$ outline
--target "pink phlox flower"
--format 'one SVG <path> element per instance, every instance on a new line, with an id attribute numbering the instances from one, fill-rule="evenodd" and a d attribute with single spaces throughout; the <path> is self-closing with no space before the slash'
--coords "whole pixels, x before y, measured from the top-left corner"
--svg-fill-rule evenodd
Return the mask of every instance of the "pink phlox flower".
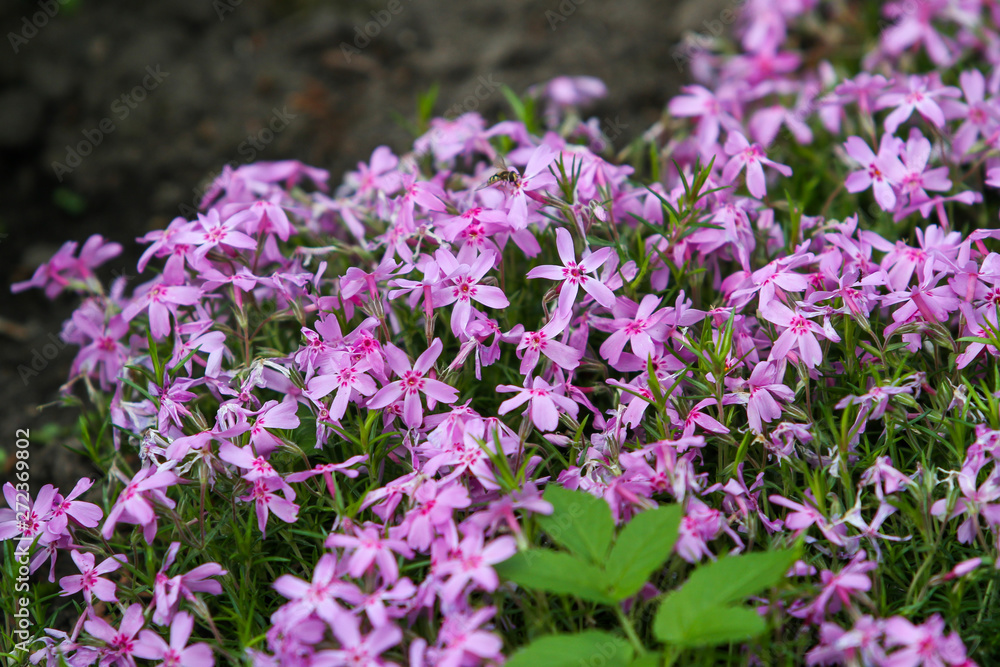
<path id="1" fill-rule="evenodd" d="M 444 240 L 458 245 L 462 248 L 471 247 L 481 252 L 491 250 L 499 254 L 503 251 L 492 237 L 508 230 L 507 215 L 504 211 L 488 209 L 480 206 L 476 206 L 467 210 L 460 215 L 449 218 L 437 224 L 438 233 Z"/>
<path id="2" fill-rule="evenodd" d="M 453 544 L 458 543 L 457 532 L 453 518 L 454 510 L 467 508 L 471 503 L 468 492 L 464 487 L 457 483 L 450 483 L 446 485 L 439 485 L 435 480 L 426 480 L 413 491 L 413 506 L 407 514 L 401 526 L 401 531 L 405 531 L 407 544 L 418 552 L 426 553 L 436 535 L 443 535 Z"/>
<path id="3" fill-rule="evenodd" d="M 285 481 L 292 483 L 298 483 L 316 475 L 322 475 L 327 489 L 332 498 L 336 496 L 336 486 L 333 480 L 333 473 L 337 472 L 349 478 L 357 478 L 360 474 L 359 470 L 352 467 L 369 459 L 367 454 L 363 454 L 351 457 L 341 463 L 328 463 L 320 464 L 308 470 L 290 474 L 286 476 Z"/>
<path id="4" fill-rule="evenodd" d="M 970 457 L 960 471 L 950 473 L 950 477 L 956 480 L 961 494 L 954 502 L 953 508 L 949 514 L 950 498 L 942 498 L 931 505 L 931 515 L 946 521 L 963 515 L 967 517 L 958 528 L 955 535 L 962 544 L 972 543 L 981 529 L 979 518 L 982 513 L 990 525 L 1000 524 L 1000 504 L 993 502 L 1000 499 L 1000 470 L 996 469 L 977 487 L 978 474 L 985 464 L 985 459 Z"/>
<path id="5" fill-rule="evenodd" d="M 347 573 L 358 579 L 375 564 L 382 581 L 390 584 L 398 580 L 398 567 L 393 551 L 407 558 L 413 558 L 413 553 L 405 541 L 382 536 L 378 525 L 369 523 L 362 526 L 353 526 L 353 535 L 333 533 L 327 537 L 325 544 L 328 548 L 339 547 L 347 549 L 350 555 L 347 564 Z"/>
<path id="6" fill-rule="evenodd" d="M 480 591 L 494 592 L 499 585 L 499 579 L 492 566 L 508 559 L 517 551 L 515 539 L 510 536 L 501 536 L 486 544 L 482 532 L 472 529 L 459 543 L 457 551 L 452 558 L 441 564 L 438 575 L 447 578 L 441 590 L 441 598 L 444 604 L 455 604 L 460 598 L 468 583 L 473 582 Z"/>
<path id="7" fill-rule="evenodd" d="M 722 504 L 723 508 L 732 515 L 736 515 L 742 523 L 741 532 L 746 532 L 751 514 L 756 513 L 761 523 L 770 534 L 783 529 L 784 522 L 779 519 L 772 520 L 764 513 L 759 503 L 759 497 L 763 484 L 764 472 L 759 473 L 750 488 L 745 483 L 742 471 L 744 464 L 740 463 L 736 471 L 736 475 L 728 480 L 724 485 L 717 484 L 706 489 L 705 494 L 714 490 L 721 490 L 726 494 Z"/>
<path id="8" fill-rule="evenodd" d="M 900 194 L 905 197 L 906 204 L 911 206 L 926 203 L 930 198 L 926 190 L 937 191 L 947 191 L 951 189 L 952 183 L 948 177 L 948 167 L 944 166 L 927 170 L 927 165 L 931 155 L 931 142 L 924 137 L 918 128 L 914 127 L 910 130 L 910 135 L 900 155 L 905 172 L 900 181 Z"/>
<path id="9" fill-rule="evenodd" d="M 342 572 L 335 555 L 330 553 L 322 555 L 314 567 L 311 581 L 308 582 L 289 574 L 280 575 L 273 584 L 273 589 L 290 601 L 290 620 L 296 622 L 305 619 L 314 613 L 328 623 L 335 627 L 343 622 L 349 622 L 351 618 L 335 598 L 350 594 L 351 585 L 341 581 Z"/>
<path id="10" fill-rule="evenodd" d="M 986 82 L 982 72 L 976 69 L 963 71 L 959 76 L 960 85 L 966 102 L 952 102 L 953 112 L 952 117 L 964 119 L 963 123 L 952 135 L 952 149 L 956 157 L 968 159 L 970 150 L 980 136 L 988 137 L 994 133 L 1000 120 L 1000 109 L 997 96 L 985 98 Z"/>
<path id="11" fill-rule="evenodd" d="M 189 222 L 186 218 L 179 216 L 171 221 L 165 229 L 151 231 L 135 240 L 140 243 L 152 243 L 142 254 L 137 265 L 139 273 L 144 272 L 149 261 L 154 257 L 163 257 L 173 254 L 175 247 L 179 244 L 177 240 L 178 234 L 192 227 L 193 223 Z"/>
<path id="12" fill-rule="evenodd" d="M 350 197 L 357 200 L 366 201 L 370 200 L 380 193 L 390 195 L 398 191 L 402 187 L 401 174 L 398 169 L 399 165 L 399 159 L 388 146 L 379 146 L 372 151 L 369 163 L 357 162 L 357 171 L 347 172 L 344 176 L 344 184 L 337 189 L 336 196 L 341 197 Z"/>
<path id="13" fill-rule="evenodd" d="M 152 619 L 155 624 L 162 625 L 169 624 L 178 610 L 179 604 L 182 598 L 190 602 L 198 602 L 195 593 L 202 592 L 219 596 L 223 590 L 221 583 L 209 577 L 222 576 L 228 573 L 218 563 L 210 562 L 197 566 L 186 573 L 168 577 L 167 573 L 174 563 L 180 547 L 180 542 L 172 542 L 168 548 L 160 568 L 155 577 L 153 594 L 155 609 Z"/>
<path id="14" fill-rule="evenodd" d="M 243 202 L 227 204 L 221 208 L 221 218 L 234 229 L 241 227 L 251 235 L 258 236 L 274 232 L 282 241 L 287 241 L 295 229 L 288 217 L 286 209 L 293 212 L 302 212 L 282 204 L 278 195 L 268 199 L 258 200 L 251 203 Z M 241 243 L 245 243 L 244 239 L 240 239 Z"/>
<path id="15" fill-rule="evenodd" d="M 339 422 L 345 414 L 349 403 L 352 399 L 357 403 L 361 402 L 360 396 L 367 397 L 374 395 L 378 389 L 375 382 L 365 371 L 370 370 L 370 366 L 364 358 L 352 364 L 351 355 L 344 353 L 336 353 L 331 356 L 329 365 L 335 369 L 332 373 L 317 375 L 308 381 L 306 396 L 316 402 L 336 390 L 336 394 L 329 408 L 329 416 L 332 421 Z"/>
<path id="16" fill-rule="evenodd" d="M 495 533 L 501 523 L 505 523 L 519 541 L 523 541 L 523 531 L 513 510 L 519 509 L 536 514 L 551 515 L 553 511 L 551 503 L 542 499 L 541 493 L 534 482 L 527 482 L 523 487 L 488 503 L 487 507 L 478 511 L 463 522 L 463 527 L 467 525 L 486 533 Z"/>
<path id="17" fill-rule="evenodd" d="M 578 406 L 576 402 L 563 394 L 564 384 L 551 385 L 540 377 L 536 376 L 534 378 L 526 377 L 524 387 L 512 385 L 498 385 L 495 390 L 502 393 L 517 392 L 517 396 L 503 402 L 498 409 L 498 414 L 503 415 L 527 402 L 530 404 L 525 412 L 537 429 L 543 432 L 549 432 L 557 430 L 560 408 L 575 419 L 578 413 Z"/>
<path id="18" fill-rule="evenodd" d="M 119 340 L 129 332 L 129 326 L 119 314 L 107 319 L 103 313 L 96 309 L 90 310 L 82 307 L 73 312 L 71 324 L 83 337 L 79 342 L 81 347 L 74 360 L 70 372 L 74 376 L 85 373 L 89 375 L 99 377 L 102 389 L 108 390 L 115 382 L 128 357 L 128 348 Z"/>
<path id="19" fill-rule="evenodd" d="M 784 176 L 791 176 L 792 170 L 788 166 L 777 163 L 767 158 L 763 147 L 758 143 L 750 144 L 744 135 L 738 131 L 730 131 L 725 146 L 725 151 L 728 155 L 732 156 L 723 169 L 722 177 L 725 182 L 733 182 L 736 177 L 745 167 L 747 187 L 751 195 L 758 199 L 762 199 L 767 193 L 763 166 L 766 165 L 776 170 Z"/>
<path id="20" fill-rule="evenodd" d="M 399 264 L 391 255 L 386 255 L 381 261 L 379 265 L 369 272 L 357 267 L 348 267 L 344 275 L 340 279 L 340 294 L 343 299 L 350 299 L 366 289 L 369 298 L 374 301 L 380 301 L 383 295 L 378 284 L 389 281 L 398 276 L 407 274 L 413 268 L 408 264 Z"/>
<path id="21" fill-rule="evenodd" d="M 254 501 L 258 522 L 258 526 L 263 536 L 266 536 L 266 526 L 270 513 L 274 513 L 278 518 L 287 523 L 295 523 L 298 518 L 299 506 L 286 497 L 278 496 L 276 491 L 289 488 L 283 482 L 273 477 L 259 479 L 253 483 L 249 495 L 239 497 L 240 501 L 247 502 Z"/>
<path id="22" fill-rule="evenodd" d="M 874 485 L 877 498 L 881 501 L 885 494 L 891 494 L 906 486 L 914 484 L 912 479 L 893 467 L 891 458 L 887 456 L 879 456 L 872 465 L 861 474 L 860 482 L 862 486 Z"/>
<path id="23" fill-rule="evenodd" d="M 144 624 L 143 609 L 141 604 L 136 603 L 129 606 L 124 613 L 119 629 L 116 629 L 103 619 L 93 615 L 84 624 L 84 630 L 93 637 L 106 643 L 100 650 L 102 666 L 135 667 L 134 656 L 138 656 L 136 650 L 142 643 L 134 638 Z"/>
<path id="24" fill-rule="evenodd" d="M 355 605 L 352 611 L 358 614 L 365 613 L 374 628 L 382 627 L 397 619 L 405 617 L 411 610 L 417 606 L 415 599 L 418 589 L 408 578 L 402 577 L 390 587 L 384 584 L 373 591 L 365 593 L 360 593 L 357 600 L 350 600 Z"/>
<path id="25" fill-rule="evenodd" d="M 282 445 L 282 440 L 267 429 L 295 429 L 301 424 L 297 415 L 298 403 L 295 399 L 287 399 L 279 403 L 275 400 L 268 401 L 261 407 L 253 424 L 249 430 L 251 443 L 259 456 L 266 456 Z"/>
<path id="26" fill-rule="evenodd" d="M 573 370 L 578 367 L 582 355 L 582 351 L 557 340 L 557 336 L 564 331 L 569 321 L 568 314 L 561 314 L 557 313 L 539 331 L 527 331 L 523 333 L 517 346 L 516 350 L 521 359 L 521 363 L 519 372 L 523 375 L 527 375 L 533 371 L 542 354 L 564 370 Z"/>
<path id="27" fill-rule="evenodd" d="M 693 435 L 696 425 L 712 433 L 729 433 L 730 429 L 716 419 L 708 415 L 704 409 L 718 403 L 717 399 L 711 397 L 703 399 L 690 408 L 683 420 L 678 421 L 683 428 L 683 436 L 687 437 Z M 723 396 L 723 405 L 730 404 L 738 402 L 735 396 Z"/>
<path id="28" fill-rule="evenodd" d="M 599 279 L 591 275 L 608 260 L 614 251 L 609 247 L 601 248 L 577 262 L 571 235 L 564 227 L 556 228 L 556 242 L 558 253 L 563 265 L 543 265 L 532 268 L 527 274 L 527 279 L 543 278 L 560 282 L 560 292 L 558 304 L 558 313 L 564 317 L 570 313 L 578 292 L 581 287 L 601 305 L 611 309 L 615 303 L 615 297 L 612 291 Z"/>
<path id="29" fill-rule="evenodd" d="M 131 322 L 141 311 L 148 311 L 150 331 L 158 341 L 168 335 L 171 329 L 170 320 L 171 316 L 178 321 L 178 306 L 190 306 L 199 302 L 202 296 L 202 290 L 194 286 L 182 284 L 184 280 L 183 270 L 177 270 L 164 272 L 162 277 L 142 286 L 131 302 L 124 309 L 120 316 L 127 322 Z"/>
<path id="30" fill-rule="evenodd" d="M 783 360 L 779 362 L 767 361 L 757 363 L 747 381 L 745 390 L 739 394 L 739 402 L 747 405 L 748 423 L 752 431 L 759 434 L 763 432 L 763 423 L 773 421 L 781 417 L 781 408 L 775 398 L 791 403 L 795 397 L 795 392 L 783 383 L 785 364 Z"/>
<path id="31" fill-rule="evenodd" d="M 811 526 L 815 524 L 827 540 L 835 545 L 843 547 L 847 544 L 835 528 L 816 507 L 811 491 L 807 490 L 805 494 L 806 504 L 797 503 L 776 494 L 769 496 L 769 502 L 793 510 L 786 517 L 784 521 L 785 528 L 792 530 L 796 537 L 806 531 Z"/>
<path id="32" fill-rule="evenodd" d="M 867 573 L 879 566 L 876 562 L 866 560 L 867 556 L 864 551 L 859 551 L 846 566 L 836 573 L 824 569 L 820 574 L 822 590 L 812 603 L 793 614 L 817 624 L 829 613 L 835 613 L 843 607 L 854 609 L 854 597 L 868 603 L 865 593 L 871 589 L 871 581 Z"/>
<path id="33" fill-rule="evenodd" d="M 491 308 L 498 309 L 506 308 L 511 304 L 503 292 L 497 287 L 481 283 L 486 273 L 496 265 L 498 255 L 490 250 L 482 252 L 471 265 L 460 263 L 450 252 L 442 248 L 434 254 L 445 277 L 441 291 L 442 297 L 435 305 L 445 306 L 454 303 L 451 316 L 451 326 L 453 334 L 457 336 L 465 331 L 473 311 L 472 300 Z"/>
<path id="34" fill-rule="evenodd" d="M 944 128 L 945 116 L 935 97 L 956 98 L 961 96 L 961 92 L 958 88 L 942 85 L 939 77 L 932 75 L 928 76 L 910 75 L 905 84 L 898 84 L 895 91 L 883 93 L 876 102 L 876 109 L 891 108 L 895 109 L 885 118 L 884 124 L 886 132 L 891 135 L 895 133 L 899 126 L 908 119 L 915 110 L 939 129 Z"/>
<path id="35" fill-rule="evenodd" d="M 429 409 L 433 409 L 437 400 L 450 405 L 458 400 L 458 391 L 442 382 L 429 376 L 433 371 L 433 365 L 443 349 L 443 342 L 436 337 L 427 350 L 422 353 L 412 365 L 404 352 L 390 343 L 385 346 L 385 354 L 391 368 L 400 379 L 390 383 L 378 391 L 368 402 L 367 409 L 380 409 L 403 397 L 403 421 L 410 428 L 418 428 L 423 420 L 423 412 L 418 393 L 426 394 Z"/>
<path id="36" fill-rule="evenodd" d="M 852 629 L 845 631 L 833 622 L 823 622 L 820 628 L 820 643 L 807 653 L 807 665 L 860 664 L 884 665 L 885 653 L 881 643 L 883 632 L 883 621 L 866 615 L 857 619 Z"/>
<path id="37" fill-rule="evenodd" d="M 536 193 L 554 185 L 556 180 L 549 170 L 551 164 L 558 158 L 560 154 L 547 145 L 543 144 L 535 149 L 528 160 L 523 172 L 510 187 L 512 191 L 507 201 L 508 222 L 514 231 L 526 229 L 529 222 L 527 200 L 530 195 L 533 199 L 540 196 Z"/>
<path id="38" fill-rule="evenodd" d="M 944 636 L 945 623 L 939 614 L 935 614 L 919 626 L 900 616 L 894 616 L 884 621 L 885 643 L 887 647 L 899 646 L 899 649 L 889 654 L 882 664 L 886 667 L 943 667 L 947 665 L 958 665 L 962 667 L 974 667 L 975 663 L 968 660 L 965 647 L 957 633 L 953 632 Z"/>
<path id="39" fill-rule="evenodd" d="M 920 318 L 929 323 L 945 323 L 952 313 L 960 309 L 961 303 L 949 285 L 937 285 L 946 272 L 934 273 L 932 263 L 928 262 L 924 265 L 920 282 L 915 286 L 899 290 L 883 297 L 881 305 L 903 304 L 892 313 L 893 322 L 886 327 L 884 335 L 888 336 L 902 325 Z"/>
<path id="40" fill-rule="evenodd" d="M 670 115 L 678 117 L 693 117 L 698 119 L 696 135 L 700 152 L 704 156 L 717 143 L 721 126 L 728 132 L 738 132 L 741 128 L 740 122 L 729 112 L 734 105 L 735 100 L 731 94 L 727 96 L 725 88 L 713 91 L 699 85 L 681 86 L 682 95 L 677 95 L 670 100 L 667 111 Z"/>
<path id="41" fill-rule="evenodd" d="M 840 106 L 852 101 L 857 103 L 862 116 L 868 116 L 871 112 L 874 99 L 884 91 L 892 82 L 880 74 L 871 74 L 867 72 L 861 72 L 852 79 L 845 80 L 835 87 L 833 98 Z"/>
<path id="42" fill-rule="evenodd" d="M 861 165 L 862 169 L 850 173 L 845 180 L 845 185 L 848 192 L 857 193 L 872 187 L 876 202 L 885 211 L 893 210 L 896 206 L 897 200 L 894 188 L 900 185 L 907 172 L 899 158 L 899 153 L 903 145 L 902 140 L 887 132 L 882 137 L 877 156 L 864 140 L 855 136 L 850 137 L 843 143 L 848 156 Z"/>
<path id="43" fill-rule="evenodd" d="M 996 309 L 991 305 L 982 307 L 979 312 L 974 311 L 968 303 L 962 302 L 959 307 L 964 317 L 965 330 L 964 335 L 985 339 L 991 339 L 995 336 L 994 329 L 1000 329 L 997 319 Z M 985 348 L 993 358 L 1000 356 L 1000 351 L 994 346 L 980 340 L 967 341 L 966 349 L 956 357 L 956 367 L 963 370 L 979 357 Z"/>
<path id="44" fill-rule="evenodd" d="M 680 526 L 678 538 L 674 547 L 675 552 L 682 558 L 690 563 L 697 563 L 705 556 L 715 561 L 715 557 L 707 546 L 707 542 L 716 538 L 724 531 L 739 544 L 743 544 L 725 521 L 725 517 L 721 512 L 710 507 L 695 497 L 689 497 L 687 503 L 685 513 Z"/>
<path id="45" fill-rule="evenodd" d="M 817 336 L 839 343 L 840 339 L 836 332 L 823 327 L 809 319 L 819 313 L 807 313 L 799 307 L 794 311 L 777 301 L 773 301 L 760 309 L 761 314 L 766 320 L 784 328 L 771 349 L 769 359 L 779 361 L 787 357 L 792 348 L 798 348 L 802 360 L 808 368 L 816 368 L 823 360 L 823 354 Z"/>
<path id="46" fill-rule="evenodd" d="M 534 95 L 545 101 L 544 115 L 550 127 L 554 127 L 558 124 L 559 114 L 562 110 L 581 107 L 607 95 L 607 87 L 600 79 L 592 76 L 557 76 L 546 83 L 533 86 L 528 90 L 529 94 Z"/>
<path id="47" fill-rule="evenodd" d="M 76 499 L 92 487 L 93 481 L 88 478 L 79 479 L 73 489 L 65 498 L 57 492 L 54 496 L 51 508 L 51 512 L 45 525 L 45 530 L 53 537 L 68 533 L 69 519 L 73 519 L 74 523 L 89 528 L 96 527 L 103 516 L 103 512 L 100 507 L 92 503 Z"/>
<path id="48" fill-rule="evenodd" d="M 211 648 L 208 644 L 201 642 L 187 646 L 193 628 L 194 618 L 186 612 L 179 612 L 171 623 L 169 644 L 152 630 L 142 630 L 135 644 L 134 654 L 141 658 L 161 661 L 157 667 L 214 667 L 214 659 Z"/>
<path id="49" fill-rule="evenodd" d="M 731 306 L 738 309 L 750 301 L 753 295 L 758 293 L 759 308 L 763 309 L 775 302 L 788 297 L 787 292 L 799 293 L 806 290 L 809 284 L 806 276 L 793 270 L 814 260 L 812 253 L 796 253 L 795 255 L 773 261 L 749 275 L 749 286 L 732 291 L 728 298 Z"/>
<path id="50" fill-rule="evenodd" d="M 921 43 L 934 64 L 940 67 L 948 66 L 954 61 L 957 44 L 934 24 L 934 20 L 950 14 L 953 21 L 964 13 L 959 7 L 943 0 L 931 0 L 914 6 L 903 1 L 886 3 L 882 9 L 882 14 L 894 21 L 881 32 L 880 50 L 894 62 L 905 50 Z M 976 21 L 974 16 L 958 18 L 964 24 Z"/>
<path id="51" fill-rule="evenodd" d="M 101 532 L 105 539 L 110 539 L 118 522 L 142 525 L 144 529 L 144 536 L 148 544 L 152 544 L 157 528 L 157 516 L 152 503 L 156 502 L 170 509 L 175 508 L 175 502 L 166 496 L 164 489 L 181 481 L 175 473 L 167 469 L 158 469 L 150 467 L 140 470 L 126 485 L 108 515 Z"/>
<path id="52" fill-rule="evenodd" d="M 482 628 L 495 613 L 495 607 L 484 607 L 471 612 L 465 611 L 458 613 L 445 614 L 436 646 L 428 650 L 428 665 L 435 665 L 439 667 L 460 667 L 472 663 L 501 661 L 503 642 L 499 636 Z"/>
<path id="53" fill-rule="evenodd" d="M 177 368 L 183 361 L 183 367 L 190 376 L 195 362 L 204 367 L 204 373 L 206 377 L 218 377 L 221 370 L 221 365 L 223 357 L 233 359 L 233 354 L 225 344 L 225 336 L 223 332 L 210 330 L 214 322 L 205 320 L 181 324 L 177 327 L 174 346 L 170 361 L 165 365 L 169 371 Z M 207 355 L 207 359 L 202 359 L 200 355 Z"/>
<path id="54" fill-rule="evenodd" d="M 110 242 L 106 243 L 101 235 L 92 235 L 84 244 L 80 251 L 79 257 L 74 257 L 77 247 L 77 242 L 66 242 L 49 261 L 39 266 L 29 280 L 12 284 L 11 292 L 18 293 L 31 288 L 43 288 L 47 297 L 53 299 L 74 281 L 83 281 L 90 282 L 94 276 L 93 269 L 120 254 L 122 250 L 121 244 Z"/>
<path id="55" fill-rule="evenodd" d="M 92 601 L 93 597 L 106 602 L 117 602 L 116 586 L 111 580 L 100 576 L 117 570 L 126 560 L 124 555 L 118 554 L 108 558 L 95 566 L 95 555 L 87 552 L 82 553 L 73 548 L 70 553 L 71 557 L 81 574 L 63 577 L 59 580 L 59 584 L 62 589 L 61 596 L 67 596 L 83 591 L 88 609 L 92 609 Z"/>
<path id="56" fill-rule="evenodd" d="M 669 313 L 667 309 L 657 309 L 662 299 L 648 293 L 638 305 L 624 297 L 618 298 L 612 312 L 615 318 L 607 323 L 608 328 L 613 332 L 601 346 L 599 352 L 613 367 L 618 363 L 626 344 L 630 345 L 634 354 L 642 360 L 646 360 L 656 352 L 654 342 L 663 342 L 668 326 L 663 322 Z"/>
<path id="57" fill-rule="evenodd" d="M 845 513 L 841 521 L 854 527 L 860 531 L 859 537 L 867 538 L 875 553 L 875 561 L 881 561 L 881 549 L 879 545 L 879 540 L 898 541 L 908 541 L 912 536 L 896 536 L 888 535 L 878 532 L 881 526 L 889 516 L 896 512 L 896 508 L 881 499 L 877 510 L 870 523 L 866 523 L 861 516 L 861 499 L 859 494 L 853 507 Z M 850 539 L 856 543 L 857 536 Z"/>
<path id="58" fill-rule="evenodd" d="M 224 222 L 220 219 L 219 210 L 212 208 L 207 215 L 198 214 L 197 222 L 176 234 L 173 240 L 177 243 L 195 246 L 193 257 L 200 263 L 210 251 L 217 247 L 222 246 L 236 250 L 249 250 L 257 248 L 257 242 L 239 230 L 242 222 L 236 215 Z"/>

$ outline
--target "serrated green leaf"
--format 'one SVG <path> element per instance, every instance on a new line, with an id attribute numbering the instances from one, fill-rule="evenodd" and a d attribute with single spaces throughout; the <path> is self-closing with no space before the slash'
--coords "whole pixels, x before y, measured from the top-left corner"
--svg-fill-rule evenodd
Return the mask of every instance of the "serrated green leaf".
<path id="1" fill-rule="evenodd" d="M 766 630 L 766 624 L 757 612 L 750 608 L 730 606 L 709 606 L 693 612 L 687 605 L 669 595 L 661 605 L 654 622 L 654 632 L 657 638 L 667 643 L 685 647 L 710 646 L 741 641 L 757 636 Z"/>
<path id="2" fill-rule="evenodd" d="M 678 535 L 682 512 L 680 506 L 663 506 L 640 514 L 632 518 L 617 538 L 606 563 L 605 568 L 610 576 L 610 588 L 612 596 L 621 600 L 636 594 L 653 573 L 660 568 L 670 555 Z"/>
<path id="3" fill-rule="evenodd" d="M 538 522 L 544 531 L 556 542 L 578 556 L 598 565 L 604 564 L 614 531 L 614 522 L 607 502 L 584 491 L 572 491 L 554 484 L 548 486 L 543 495 L 544 499 L 552 504 L 554 512 L 550 515 L 537 517 Z"/>
<path id="4" fill-rule="evenodd" d="M 494 567 L 499 575 L 514 582 L 523 587 L 558 594 L 569 595 L 604 604 L 613 604 L 614 600 L 601 585 L 607 578 L 602 570 L 569 554 L 545 549 L 534 549 L 524 552 L 520 552 Z"/>
<path id="5" fill-rule="evenodd" d="M 681 590 L 693 602 L 698 602 L 704 607 L 734 603 L 765 590 L 780 581 L 799 555 L 797 549 L 758 552 L 722 558 L 715 562 L 701 566 L 693 572 Z"/>
<path id="6" fill-rule="evenodd" d="M 509 667 L 535 667 L 542 665 L 549 667 L 576 667 L 580 665 L 599 664 L 610 667 L 615 666 L 624 667 L 629 664 L 634 653 L 633 648 L 625 641 L 615 635 L 599 631 L 586 631 L 578 634 L 562 634 L 543 637 L 516 652 L 505 664 Z"/>

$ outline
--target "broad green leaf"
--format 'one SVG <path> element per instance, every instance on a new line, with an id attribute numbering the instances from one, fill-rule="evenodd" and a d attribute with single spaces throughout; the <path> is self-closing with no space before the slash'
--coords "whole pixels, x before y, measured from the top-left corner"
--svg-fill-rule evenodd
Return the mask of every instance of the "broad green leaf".
<path id="1" fill-rule="evenodd" d="M 520 552 L 495 567 L 499 575 L 514 582 L 523 587 L 559 594 L 572 595 L 588 600 L 605 604 L 614 604 L 613 600 L 604 587 L 607 578 L 602 570 L 569 554 L 546 549 L 533 549 L 525 552 Z"/>
<path id="2" fill-rule="evenodd" d="M 701 566 L 693 572 L 681 590 L 690 601 L 704 607 L 734 603 L 767 589 L 781 580 L 798 556 L 798 549 L 757 552 L 719 559 L 718 561 Z"/>
<path id="3" fill-rule="evenodd" d="M 561 634 L 542 637 L 516 652 L 505 664 L 509 667 L 535 667 L 543 665 L 547 667 L 577 667 L 581 665 L 599 664 L 608 667 L 624 667 L 629 665 L 634 652 L 632 647 L 624 640 L 614 635 L 598 631 L 587 631 L 577 634 Z"/>
<path id="4" fill-rule="evenodd" d="M 616 599 L 621 600 L 636 594 L 655 571 L 660 568 L 670 555 L 677 537 L 682 513 L 680 506 L 664 506 L 639 514 L 632 518 L 617 538 L 605 566 L 610 578 L 611 593 Z"/>
<path id="5" fill-rule="evenodd" d="M 654 634 L 662 641 L 679 646 L 710 646 L 741 641 L 757 636 L 766 630 L 766 624 L 757 612 L 750 608 L 731 606 L 709 606 L 693 611 L 680 596 L 668 596 L 661 605 L 654 622 Z"/>
<path id="6" fill-rule="evenodd" d="M 552 515 L 536 517 L 542 528 L 553 540 L 573 553 L 595 564 L 602 565 L 605 561 L 614 530 L 614 522 L 607 502 L 584 491 L 572 491 L 554 484 L 546 488 L 543 498 L 552 504 L 554 510 Z"/>
<path id="7" fill-rule="evenodd" d="M 639 657 L 629 664 L 629 667 L 660 667 L 663 663 L 663 656 L 656 653 L 647 653 Z"/>

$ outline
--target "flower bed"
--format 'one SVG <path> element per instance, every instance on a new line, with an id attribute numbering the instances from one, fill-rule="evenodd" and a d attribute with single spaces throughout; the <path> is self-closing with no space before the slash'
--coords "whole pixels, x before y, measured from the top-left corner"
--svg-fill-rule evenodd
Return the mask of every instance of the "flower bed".
<path id="1" fill-rule="evenodd" d="M 128 295 L 122 278 L 105 288 L 94 271 L 121 250 L 100 237 L 66 245 L 28 281 L 14 286 L 83 297 L 61 337 L 80 347 L 64 400 L 84 404 L 79 441 L 104 478 L 29 495 L 27 462 L 3 491 L 10 509 L 0 510 L 4 598 L 18 601 L 5 632 L 15 655 L 37 663 L 211 665 L 730 664 L 970 665 L 1000 656 L 996 567 L 1000 530 L 999 255 L 995 188 L 1000 186 L 999 7 L 915 0 L 884 5 L 748 2 L 735 41 L 689 52 L 695 84 L 670 101 L 664 118 L 618 156 L 611 156 L 597 120 L 582 121 L 576 110 L 604 90 L 593 79 L 561 77 L 521 99 L 509 94 L 514 118 L 489 126 L 478 114 L 421 119 L 425 131 L 402 158 L 381 146 L 331 193 L 326 172 L 291 161 L 252 164 L 225 171 L 202 202 L 203 213 L 147 235 L 139 269 L 149 280 Z M 79 574 L 55 578 L 56 562 L 71 560 Z M 22 588 L 21 565 L 41 576 Z"/>

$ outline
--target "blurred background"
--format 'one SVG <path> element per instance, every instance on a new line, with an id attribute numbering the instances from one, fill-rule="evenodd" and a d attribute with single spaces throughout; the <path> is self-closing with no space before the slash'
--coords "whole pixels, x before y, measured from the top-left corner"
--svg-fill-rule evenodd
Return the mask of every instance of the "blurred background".
<path id="1" fill-rule="evenodd" d="M 78 411 L 56 404 L 39 411 L 38 406 L 56 401 L 77 349 L 59 344 L 58 331 L 77 303 L 71 296 L 49 301 L 38 289 L 11 295 L 10 283 L 26 279 L 66 241 L 82 242 L 95 233 L 122 244 L 125 252 L 101 269 L 102 278 L 126 275 L 129 291 L 141 282 L 134 267 L 143 248 L 134 239 L 182 214 L 191 219 L 205 186 L 228 164 L 293 159 L 330 170 L 332 186 L 382 143 L 406 153 L 414 139 L 404 126 L 416 117 L 416 97 L 439 84 L 435 115 L 474 105 L 490 122 L 509 112 L 499 84 L 518 92 L 561 74 L 595 76 L 606 82 L 609 94 L 588 111 L 607 127 L 616 127 L 614 145 L 621 148 L 658 119 L 666 102 L 689 77 L 674 55 L 685 30 L 709 34 L 711 19 L 740 0 L 580 0 L 447 2 L 443 0 L 308 1 L 304 0 L 175 0 L 153 3 L 118 0 L 3 0 L 0 9 L 0 241 L 0 442 L 11 452 L 16 429 L 32 429 L 31 493 L 48 481 L 65 487 L 87 472 L 81 459 L 64 450 L 66 429 L 76 422 Z M 1 481 L 14 461 L 2 455 Z"/>

